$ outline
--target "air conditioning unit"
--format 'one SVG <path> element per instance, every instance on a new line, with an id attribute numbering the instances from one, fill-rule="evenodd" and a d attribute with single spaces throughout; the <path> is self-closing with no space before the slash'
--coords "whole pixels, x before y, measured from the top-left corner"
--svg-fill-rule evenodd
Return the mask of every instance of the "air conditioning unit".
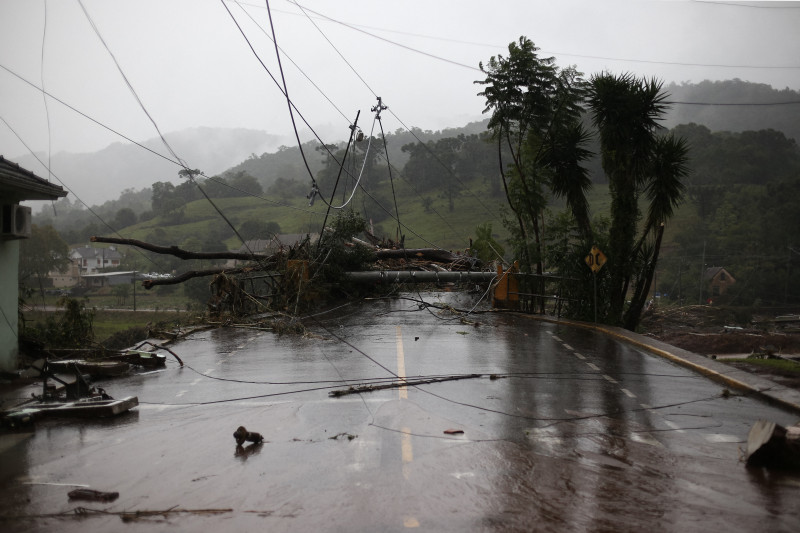
<path id="1" fill-rule="evenodd" d="M 30 238 L 31 234 L 31 208 L 17 204 L 4 204 L 2 207 L 2 227 L 0 233 L 0 237 L 4 240 L 8 240 Z"/>

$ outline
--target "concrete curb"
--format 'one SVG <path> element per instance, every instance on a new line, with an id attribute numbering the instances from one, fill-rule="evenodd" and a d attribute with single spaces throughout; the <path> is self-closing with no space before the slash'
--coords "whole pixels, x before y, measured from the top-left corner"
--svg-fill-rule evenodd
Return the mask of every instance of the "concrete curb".
<path id="1" fill-rule="evenodd" d="M 768 379 L 734 367 L 702 355 L 679 348 L 649 337 L 617 327 L 535 315 L 523 315 L 538 320 L 595 330 L 672 361 L 680 365 L 691 369 L 713 380 L 734 388 L 751 393 L 772 404 L 800 413 L 800 390 L 789 388 Z"/>

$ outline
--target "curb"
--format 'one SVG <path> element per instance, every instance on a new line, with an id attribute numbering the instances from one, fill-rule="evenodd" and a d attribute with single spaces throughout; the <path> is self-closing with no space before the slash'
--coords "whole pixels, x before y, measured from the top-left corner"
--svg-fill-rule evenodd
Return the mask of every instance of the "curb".
<path id="1" fill-rule="evenodd" d="M 715 381 L 736 389 L 748 392 L 772 404 L 800 413 L 800 390 L 785 387 L 771 380 L 731 366 L 699 354 L 685 350 L 646 336 L 617 327 L 534 315 L 522 315 L 537 320 L 594 330 L 628 343 L 690 369 Z"/>

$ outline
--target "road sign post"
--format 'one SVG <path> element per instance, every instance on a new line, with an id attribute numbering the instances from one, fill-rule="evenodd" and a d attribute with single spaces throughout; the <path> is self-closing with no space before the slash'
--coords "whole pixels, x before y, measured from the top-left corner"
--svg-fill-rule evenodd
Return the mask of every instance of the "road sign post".
<path id="1" fill-rule="evenodd" d="M 597 273 L 607 261 L 606 257 L 603 253 L 596 245 L 591 248 L 589 255 L 584 258 L 586 263 L 592 271 L 593 275 L 594 322 L 597 323 L 597 301 L 596 278 Z"/>

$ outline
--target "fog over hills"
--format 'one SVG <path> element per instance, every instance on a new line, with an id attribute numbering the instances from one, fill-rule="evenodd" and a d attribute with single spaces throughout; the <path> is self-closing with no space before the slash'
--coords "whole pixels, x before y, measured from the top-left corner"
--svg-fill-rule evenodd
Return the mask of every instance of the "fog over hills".
<path id="1" fill-rule="evenodd" d="M 740 131 L 770 129 L 781 131 L 789 138 L 800 140 L 800 92 L 788 89 L 779 90 L 769 86 L 735 79 L 724 81 L 705 81 L 699 84 L 671 83 L 664 86 L 671 108 L 663 125 L 669 128 L 693 122 L 704 125 L 712 131 Z M 140 190 L 160 181 L 179 182 L 178 167 L 159 138 L 153 138 L 140 143 L 153 152 L 128 142 L 117 142 L 97 152 L 76 154 L 63 152 L 51 156 L 52 182 L 63 183 L 73 204 L 82 202 L 91 206 L 115 199 L 126 189 Z M 297 151 L 296 139 L 251 129 L 196 127 L 166 134 L 166 138 L 172 148 L 190 167 L 199 169 L 209 176 L 242 171 L 254 176 L 267 186 L 279 175 L 291 178 L 285 159 L 291 159 L 290 165 L 301 175 L 306 176 Z M 417 130 L 414 136 L 402 130 L 390 134 L 389 148 L 394 163 L 401 166 L 407 156 L 399 150 L 405 144 L 465 133 L 476 133 L 475 128 L 485 127 L 482 121 L 433 132 Z M 324 123 L 316 128 L 318 134 L 329 143 L 346 142 L 347 132 Z M 9 158 L 45 179 L 49 172 L 31 155 Z M 310 152 L 312 166 L 318 165 L 322 155 Z M 312 137 L 307 131 L 300 135 L 304 142 Z M 38 211 L 44 204 L 36 201 L 32 207 Z M 47 162 L 47 154 L 36 154 L 43 162 Z M 276 154 L 282 146 L 289 149 Z"/>
<path id="2" fill-rule="evenodd" d="M 179 166 L 175 164 L 160 138 L 153 138 L 140 143 L 164 158 L 135 144 L 127 142 L 116 142 L 97 152 L 79 154 L 63 152 L 53 154 L 50 160 L 54 183 L 63 185 L 71 191 L 69 196 L 74 203 L 77 197 L 90 206 L 118 197 L 122 190 L 148 188 L 156 181 L 179 182 Z M 247 159 L 250 155 L 276 151 L 281 144 L 291 143 L 291 139 L 285 139 L 263 131 L 239 128 L 218 128 L 198 127 L 165 134 L 165 138 L 176 153 L 193 168 L 198 168 L 209 176 L 217 174 Z M 44 178 L 48 178 L 48 172 L 33 155 L 12 158 L 14 162 Z M 39 153 L 38 158 L 47 164 L 47 155 Z"/>

